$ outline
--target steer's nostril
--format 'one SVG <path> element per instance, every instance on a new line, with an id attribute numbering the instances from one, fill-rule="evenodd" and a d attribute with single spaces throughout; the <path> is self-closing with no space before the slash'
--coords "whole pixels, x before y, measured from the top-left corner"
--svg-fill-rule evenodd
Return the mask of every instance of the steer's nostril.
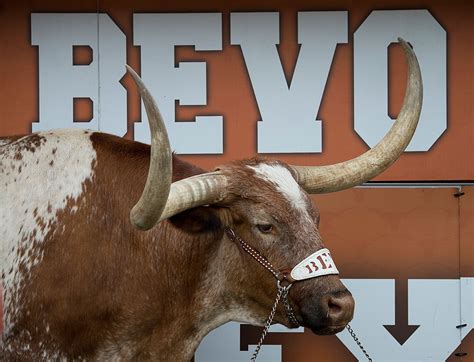
<path id="1" fill-rule="evenodd" d="M 343 312 L 343 306 L 338 299 L 331 296 L 330 296 L 327 301 L 328 305 L 327 314 L 327 318 L 334 321 L 340 319 L 341 315 Z"/>
<path id="2" fill-rule="evenodd" d="M 348 323 L 352 319 L 354 308 L 354 301 L 352 297 L 349 293 L 345 293 L 341 295 L 327 295 L 323 297 L 323 307 L 326 311 L 325 316 L 329 323 L 335 325 L 339 325 Z"/>
<path id="3" fill-rule="evenodd" d="M 341 310 L 342 309 L 340 305 L 338 304 L 331 298 L 330 300 L 329 298 L 328 309 L 328 315 L 329 313 L 334 314 L 339 313 Z"/>

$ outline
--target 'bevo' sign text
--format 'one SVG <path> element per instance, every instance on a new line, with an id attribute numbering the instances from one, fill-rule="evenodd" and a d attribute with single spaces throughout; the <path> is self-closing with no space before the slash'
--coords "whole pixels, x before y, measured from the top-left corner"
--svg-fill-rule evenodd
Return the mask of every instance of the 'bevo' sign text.
<path id="1" fill-rule="evenodd" d="M 331 11 L 327 12 L 298 12 L 297 32 L 300 49 L 291 82 L 286 81 L 277 48 L 280 36 L 279 12 L 230 13 L 230 45 L 240 46 L 261 117 L 258 122 L 257 143 L 258 153 L 316 153 L 322 151 L 324 119 L 316 119 L 337 45 L 349 43 L 347 11 Z M 34 13 L 31 17 L 31 43 L 39 48 L 39 120 L 33 124 L 33 131 L 57 128 L 82 127 L 95 129 L 123 136 L 127 130 L 126 91 L 119 82 L 125 73 L 124 65 L 127 61 L 127 37 L 107 14 L 62 14 Z M 424 10 L 403 10 L 399 11 L 373 11 L 353 34 L 353 61 L 354 131 L 372 148 L 389 129 L 393 120 L 388 114 L 388 46 L 400 37 L 409 40 L 415 48 L 421 66 L 425 92 L 423 110 L 418 128 L 408 150 L 413 151 L 427 151 L 447 128 L 446 101 L 446 32 L 429 12 Z M 223 115 L 196 115 L 194 122 L 176 122 L 175 101 L 182 105 L 206 105 L 207 93 L 206 62 L 181 62 L 176 65 L 175 46 L 194 46 L 196 51 L 221 51 L 223 47 L 222 13 L 161 13 L 157 14 L 133 14 L 133 45 L 140 47 L 141 75 L 156 98 L 165 119 L 173 147 L 179 153 L 223 153 Z M 90 122 L 73 123 L 73 98 L 89 98 L 93 105 L 93 116 Z M 72 46 L 90 46 L 93 55 L 91 63 L 86 65 L 73 65 Z M 150 139 L 143 109 L 141 122 L 135 124 L 135 139 L 144 142 Z"/>

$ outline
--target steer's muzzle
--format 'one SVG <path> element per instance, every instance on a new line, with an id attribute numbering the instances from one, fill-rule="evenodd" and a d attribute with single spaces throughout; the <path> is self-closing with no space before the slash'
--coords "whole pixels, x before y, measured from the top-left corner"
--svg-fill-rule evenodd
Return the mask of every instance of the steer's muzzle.
<path id="1" fill-rule="evenodd" d="M 310 328 L 314 333 L 322 335 L 329 334 L 334 334 L 343 330 L 348 323 L 352 320 L 353 316 L 355 303 L 351 293 L 347 290 L 340 291 L 326 294 L 319 299 L 319 304 L 303 306 L 301 309 L 301 313 L 305 326 Z"/>

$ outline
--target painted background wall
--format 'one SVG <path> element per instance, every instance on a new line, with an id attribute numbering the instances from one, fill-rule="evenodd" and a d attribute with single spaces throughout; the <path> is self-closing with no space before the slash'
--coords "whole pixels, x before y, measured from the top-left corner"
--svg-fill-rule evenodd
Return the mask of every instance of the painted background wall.
<path id="1" fill-rule="evenodd" d="M 349 288 L 354 292 L 357 305 L 353 326 L 374 360 L 394 361 L 423 360 L 460 360 L 453 353 L 466 352 L 465 362 L 474 360 L 474 188 L 468 185 L 474 181 L 473 31 L 474 5 L 471 1 L 295 1 L 225 2 L 86 1 L 66 2 L 44 1 L 0 1 L 0 137 L 52 128 L 80 127 L 93 128 L 146 142 L 149 137 L 137 93 L 129 77 L 124 75 L 124 62 L 138 70 L 155 95 L 169 125 L 172 146 L 188 160 L 208 169 L 222 163 L 260 153 L 295 164 L 326 164 L 350 159 L 374 145 L 390 126 L 401 105 L 405 87 L 406 68 L 401 49 L 394 43 L 399 35 L 412 43 L 420 61 L 426 90 L 421 123 L 410 150 L 376 181 L 447 182 L 454 187 L 436 188 L 364 188 L 313 197 L 322 214 L 321 231 Z M 290 331 L 276 327 L 267 340 L 260 359 L 288 361 L 350 361 L 364 358 L 346 332 L 330 337 L 319 337 L 303 330 Z M 248 360 L 261 330 L 230 323 L 205 339 L 194 361 Z M 462 194 L 453 186 L 464 184 Z"/>

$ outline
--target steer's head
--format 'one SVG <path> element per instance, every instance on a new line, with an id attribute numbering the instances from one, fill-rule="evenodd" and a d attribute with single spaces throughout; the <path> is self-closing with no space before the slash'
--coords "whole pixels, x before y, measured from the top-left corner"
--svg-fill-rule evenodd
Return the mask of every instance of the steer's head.
<path id="1" fill-rule="evenodd" d="M 236 267 L 232 282 L 225 286 L 234 301 L 245 310 L 241 321 L 261 323 L 267 318 L 276 294 L 276 278 L 271 272 L 252 257 L 241 241 L 248 244 L 269 261 L 280 277 L 318 250 L 325 248 L 319 233 L 319 212 L 310 200 L 309 194 L 332 192 L 358 185 L 376 176 L 392 164 L 406 148 L 416 128 L 421 109 L 422 91 L 421 76 L 416 58 L 410 46 L 401 40 L 408 62 L 408 84 L 403 106 L 396 121 L 385 137 L 373 148 L 357 158 L 334 165 L 322 166 L 292 166 L 278 161 L 254 160 L 226 165 L 212 172 L 191 177 L 172 183 L 172 157 L 164 123 L 150 94 L 137 74 L 129 69 L 138 87 L 147 111 L 152 136 L 149 174 L 142 196 L 131 212 L 131 221 L 139 229 L 149 229 L 160 221 L 174 216 L 179 217 L 184 211 L 205 205 L 216 205 L 219 223 L 214 226 L 221 232 L 224 247 L 227 251 L 223 256 L 224 262 Z M 328 274 L 309 279 L 310 274 L 332 262 L 329 256 L 320 255 L 323 259 L 299 268 L 304 278 L 295 277 L 292 272 L 282 283 L 293 283 L 289 295 L 289 301 L 298 323 L 311 328 L 315 333 L 325 334 L 338 332 L 352 319 L 355 301 L 340 281 L 335 268 Z M 280 307 L 275 317 L 276 321 L 291 326 L 291 322 L 284 309 Z M 224 233 L 226 227 L 233 231 Z"/>
<path id="2" fill-rule="evenodd" d="M 276 295 L 276 277 L 253 257 L 240 240 L 248 244 L 258 253 L 265 257 L 271 265 L 284 279 L 281 284 L 286 285 L 293 282 L 289 295 L 289 301 L 297 321 L 292 321 L 280 305 L 274 320 L 291 327 L 302 325 L 310 328 L 317 334 L 337 333 L 352 319 L 354 308 L 354 301 L 351 295 L 340 281 L 335 267 L 325 254 L 321 255 L 319 261 L 316 256 L 301 266 L 299 272 L 309 279 L 293 281 L 291 270 L 306 258 L 325 247 L 319 232 L 319 211 L 312 202 L 309 195 L 296 181 L 292 168 L 278 161 L 251 160 L 222 167 L 219 171 L 229 176 L 228 197 L 223 203 L 228 209 L 225 223 L 231 228 L 232 232 L 227 235 L 228 241 L 238 253 L 227 252 L 226 255 L 233 255 L 233 280 L 228 287 L 241 306 L 245 306 L 253 322 L 262 324 L 268 316 L 272 304 Z M 328 270 L 332 275 L 313 276 Z"/>

